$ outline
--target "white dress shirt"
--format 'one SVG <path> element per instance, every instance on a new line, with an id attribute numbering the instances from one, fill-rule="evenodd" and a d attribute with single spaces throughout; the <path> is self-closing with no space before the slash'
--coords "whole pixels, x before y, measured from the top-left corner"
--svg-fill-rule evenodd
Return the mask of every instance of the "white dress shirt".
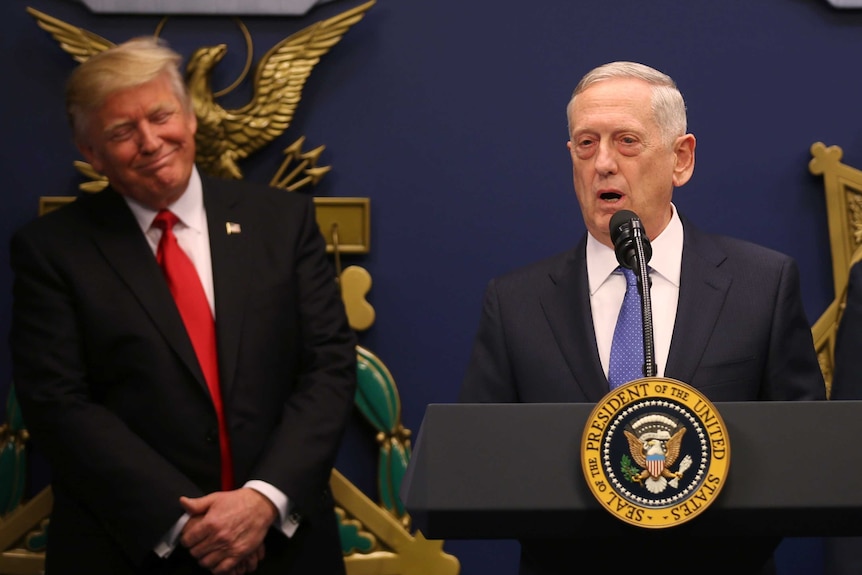
<path id="1" fill-rule="evenodd" d="M 195 167 L 192 172 L 187 190 L 168 208 L 179 220 L 173 229 L 179 245 L 191 260 L 200 278 L 212 312 L 215 319 L 215 299 L 208 227 L 200 175 Z M 273 525 L 290 538 L 298 527 L 298 521 L 289 512 L 289 499 L 284 493 L 269 483 L 259 480 L 249 480 L 244 486 L 258 491 L 270 500 L 278 511 L 279 516 Z M 152 225 L 158 211 L 142 205 L 128 196 L 123 196 L 146 237 L 155 256 L 163 230 Z M 156 547 L 155 552 L 162 557 L 168 556 L 174 549 L 181 531 L 189 517 L 185 513 Z"/>
<path id="2" fill-rule="evenodd" d="M 673 333 L 678 302 L 684 230 L 675 206 L 671 205 L 672 217 L 664 231 L 651 242 L 652 256 L 648 264 L 651 269 L 650 276 L 652 284 L 650 292 L 652 306 L 656 376 L 663 377 Z M 624 275 L 613 273 L 619 265 L 613 249 L 605 246 L 588 233 L 586 255 L 591 307 L 597 346 L 604 373 L 608 373 L 612 340 L 617 319 L 625 292 L 626 285 Z"/>

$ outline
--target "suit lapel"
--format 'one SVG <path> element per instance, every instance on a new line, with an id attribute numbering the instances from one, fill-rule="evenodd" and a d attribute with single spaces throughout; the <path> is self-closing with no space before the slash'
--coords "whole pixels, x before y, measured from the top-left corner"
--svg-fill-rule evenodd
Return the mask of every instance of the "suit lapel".
<path id="1" fill-rule="evenodd" d="M 545 314 L 560 350 L 577 384 L 588 401 L 599 401 L 607 392 L 607 380 L 604 374 L 598 354 L 593 325 L 586 265 L 586 236 L 575 249 L 549 274 L 552 287 L 543 294 L 541 302 Z"/>
<path id="2" fill-rule="evenodd" d="M 90 228 L 93 240 L 109 264 L 121 278 L 167 341 L 205 389 L 203 376 L 189 338 L 166 282 L 149 245 L 136 220 L 121 196 L 109 189 L 86 199 L 94 224 Z"/>
<path id="3" fill-rule="evenodd" d="M 684 233 L 684 242 L 678 307 L 665 376 L 685 382 L 691 381 L 705 351 L 732 282 L 732 277 L 720 269 L 720 265 L 727 257 L 705 234 L 700 232 L 683 217 Z"/>
<path id="4" fill-rule="evenodd" d="M 204 199 L 207 216 L 211 253 L 215 299 L 216 321 L 221 385 L 224 397 L 228 397 L 232 386 L 237 363 L 246 296 L 246 291 L 249 279 L 245 272 L 243 253 L 248 242 L 247 235 L 242 234 L 243 225 L 247 229 L 251 222 L 244 222 L 238 214 L 241 192 L 235 188 L 229 188 L 218 180 L 202 176 Z M 239 224 L 238 228 L 234 225 L 228 234 L 228 224 Z"/>

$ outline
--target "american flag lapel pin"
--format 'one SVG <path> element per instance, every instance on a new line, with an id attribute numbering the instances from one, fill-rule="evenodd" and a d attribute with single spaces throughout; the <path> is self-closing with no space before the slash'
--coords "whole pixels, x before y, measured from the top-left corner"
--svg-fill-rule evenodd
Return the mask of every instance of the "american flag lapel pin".
<path id="1" fill-rule="evenodd" d="M 241 234 L 241 227 L 239 223 L 230 222 L 226 222 L 226 231 L 227 235 L 237 234 Z"/>

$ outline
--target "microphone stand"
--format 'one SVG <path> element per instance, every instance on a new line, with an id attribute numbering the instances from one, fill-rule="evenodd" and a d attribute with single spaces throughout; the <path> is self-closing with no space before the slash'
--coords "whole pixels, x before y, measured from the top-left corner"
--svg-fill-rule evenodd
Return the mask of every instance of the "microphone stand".
<path id="1" fill-rule="evenodd" d="M 650 281 L 647 264 L 652 254 L 652 250 L 648 240 L 645 236 L 643 225 L 640 219 L 635 213 L 628 210 L 620 210 L 613 215 L 609 223 L 609 231 L 615 254 L 620 265 L 633 270 L 636 275 L 638 290 L 641 297 L 641 310 L 644 359 L 643 371 L 644 377 L 655 377 L 657 370 L 655 359 L 652 309 L 650 293 Z"/>
<path id="2" fill-rule="evenodd" d="M 645 254 L 641 226 L 633 226 L 633 231 L 635 251 L 635 270 L 641 301 L 642 324 L 644 353 L 644 377 L 655 377 L 657 372 L 655 361 L 654 336 L 652 310 L 650 292 L 651 283 L 646 263 L 648 259 Z"/>

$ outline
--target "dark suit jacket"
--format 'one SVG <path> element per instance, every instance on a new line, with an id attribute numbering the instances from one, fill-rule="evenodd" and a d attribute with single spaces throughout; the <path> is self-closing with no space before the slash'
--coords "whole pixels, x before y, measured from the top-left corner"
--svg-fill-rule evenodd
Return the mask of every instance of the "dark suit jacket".
<path id="1" fill-rule="evenodd" d="M 831 399 L 840 400 L 862 400 L 862 308 L 862 261 L 851 267 L 848 280 L 846 304 L 837 330 L 835 348 L 834 368 L 831 395 Z"/>
<path id="2" fill-rule="evenodd" d="M 836 337 L 833 378 L 830 399 L 835 400 L 862 400 L 862 263 L 856 263 L 851 267 L 848 280 L 846 306 L 840 321 Z M 824 538 L 824 575 L 857 575 L 862 572 L 862 538 L 855 537 Z"/>
<path id="3" fill-rule="evenodd" d="M 712 401 L 825 399 L 825 389 L 814 348 L 811 332 L 801 303 L 798 269 L 790 257 L 740 240 L 704 234 L 683 218 L 684 240 L 678 309 L 665 375 L 695 386 Z M 589 299 L 585 237 L 575 249 L 492 280 L 486 291 L 478 334 L 460 394 L 461 402 L 597 402 L 610 390 L 598 354 Z M 623 547 L 632 557 L 645 557 L 658 544 L 668 551 L 671 564 L 678 565 L 676 557 L 688 547 L 693 560 L 715 562 L 727 559 L 732 573 L 743 573 L 745 565 L 764 563 L 777 541 L 760 542 L 746 559 L 735 560 L 733 551 L 746 546 L 740 541 L 721 545 L 721 554 L 708 542 L 679 542 L 670 535 L 652 533 L 639 538 L 636 532 L 628 541 L 596 539 L 555 545 L 551 542 L 522 542 L 522 573 L 566 573 L 579 553 L 613 562 Z"/>
<path id="4" fill-rule="evenodd" d="M 188 336 L 151 248 L 121 196 L 110 190 L 78 200 L 25 226 L 13 237 L 11 251 L 15 279 L 12 342 L 14 383 L 35 448 L 44 452 L 51 464 L 55 501 L 51 519 L 47 560 L 50 573 L 140 573 L 142 563 L 159 572 L 185 572 L 182 549 L 169 561 L 153 561 L 152 548 L 183 513 L 177 499 L 182 495 L 194 497 L 219 490 L 219 451 L 216 416 Z M 338 573 L 343 567 L 327 480 L 353 403 L 355 384 L 355 336 L 347 322 L 333 270 L 315 220 L 313 203 L 309 197 L 239 182 L 204 179 L 203 191 L 211 244 L 220 373 L 237 483 L 259 478 L 283 490 L 304 520 L 291 541 L 278 532 L 268 541 L 266 567 L 285 574 L 307 571 L 285 569 L 291 562 L 303 564 L 301 543 L 336 565 L 330 571 L 324 558 L 307 572 Z M 226 222 L 240 223 L 241 233 L 226 233 Z"/>

